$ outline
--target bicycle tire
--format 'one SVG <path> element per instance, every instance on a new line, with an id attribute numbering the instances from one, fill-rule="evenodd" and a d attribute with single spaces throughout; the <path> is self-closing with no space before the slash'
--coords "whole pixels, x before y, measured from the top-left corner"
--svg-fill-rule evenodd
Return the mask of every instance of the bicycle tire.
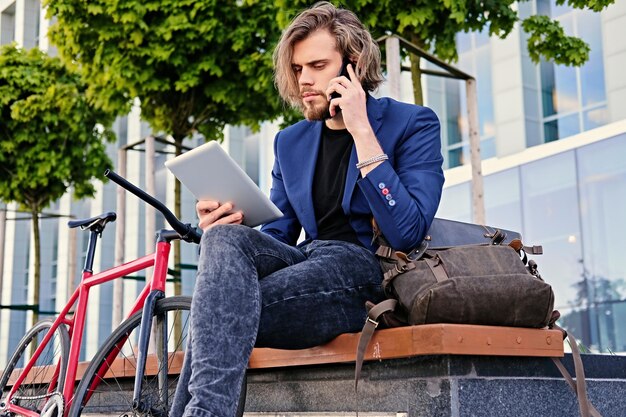
<path id="1" fill-rule="evenodd" d="M 132 377 L 124 376 L 118 379 L 113 375 L 109 374 L 105 380 L 100 379 L 104 387 L 90 392 L 90 388 L 97 376 L 98 372 L 102 366 L 108 366 L 106 360 L 122 340 L 125 345 L 129 334 L 138 333 L 141 320 L 142 312 L 138 311 L 116 329 L 95 354 L 75 392 L 74 398 L 67 417 L 79 417 L 82 413 L 133 416 L 147 416 L 151 415 L 165 417 L 170 413 L 171 401 L 164 404 L 159 394 L 159 386 L 158 375 L 149 378 L 144 376 L 142 387 L 141 400 L 148 411 L 140 413 L 135 411 L 132 403 L 135 359 L 131 359 L 125 362 L 134 368 Z M 155 318 L 165 312 L 170 313 L 176 311 L 188 312 L 191 306 L 191 297 L 179 296 L 165 298 L 157 301 L 154 311 Z M 166 371 L 168 391 L 165 398 L 172 399 L 178 382 L 178 375 L 171 375 Z M 244 377 L 236 417 L 242 417 L 244 412 L 246 393 L 246 381 Z M 173 345 L 184 347 L 187 334 L 187 317 L 182 317 L 183 324 L 180 336 L 182 340 L 176 340 Z M 170 350 L 167 368 L 163 368 L 162 364 L 158 364 L 157 370 L 169 369 L 172 359 L 178 360 Z M 171 328 L 176 327 L 173 322 Z"/>
<path id="2" fill-rule="evenodd" d="M 95 354 L 76 390 L 69 412 L 67 417 L 78 416 L 84 412 L 91 414 L 113 414 L 130 416 L 137 415 L 157 415 L 166 416 L 171 403 L 159 404 L 158 378 L 154 376 L 144 376 L 141 400 L 153 411 L 145 414 L 139 414 L 134 411 L 132 404 L 134 376 L 137 352 L 132 344 L 138 336 L 143 311 L 138 311 L 118 326 Z M 169 312 L 168 322 L 174 327 L 175 320 L 180 320 L 184 323 L 188 321 L 188 312 L 191 305 L 191 298 L 183 296 L 165 298 L 157 301 L 154 310 L 153 323 L 158 323 L 158 318 Z M 133 375 L 121 374 L 114 369 L 109 369 L 109 373 L 104 379 L 96 376 L 103 366 L 109 368 L 108 358 L 121 344 L 123 350 L 118 355 L 130 360 L 124 361 L 125 365 L 131 366 Z M 179 376 L 168 374 L 168 392 L 172 398 Z M 188 332 L 185 325 L 178 340 L 174 341 L 173 348 L 183 347 Z M 171 348 L 168 356 L 168 370 L 174 356 Z M 99 385 L 94 389 L 90 388 L 96 380 Z M 163 364 L 159 363 L 157 367 L 159 371 L 163 370 Z"/>
<path id="3" fill-rule="evenodd" d="M 61 325 L 55 330 L 55 334 L 49 342 L 47 348 L 43 350 L 29 373 L 12 398 L 3 398 L 0 402 L 0 416 L 6 414 L 2 411 L 7 401 L 33 411 L 40 412 L 50 397 L 55 393 L 62 393 L 64 384 L 70 344 L 68 331 L 65 325 Z M 54 319 L 44 319 L 35 324 L 24 336 L 20 341 L 17 348 L 11 357 L 0 379 L 0 396 L 3 396 L 13 372 L 17 366 L 24 366 L 33 341 L 37 347 L 54 323 Z M 57 368 L 52 366 L 45 366 L 59 363 L 59 374 L 55 381 L 53 378 L 52 386 L 46 382 L 50 380 Z"/>

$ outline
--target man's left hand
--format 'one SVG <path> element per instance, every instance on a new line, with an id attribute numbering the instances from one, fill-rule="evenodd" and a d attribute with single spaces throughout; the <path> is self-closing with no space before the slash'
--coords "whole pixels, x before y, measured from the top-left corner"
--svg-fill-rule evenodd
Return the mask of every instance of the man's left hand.
<path id="1" fill-rule="evenodd" d="M 343 76 L 332 79 L 326 92 L 328 98 L 332 92 L 338 92 L 341 96 L 330 101 L 330 106 L 329 110 L 332 118 L 337 114 L 337 107 L 341 108 L 341 112 L 343 123 L 353 138 L 355 145 L 359 162 L 384 153 L 371 127 L 367 114 L 367 105 L 366 107 L 367 96 L 350 63 L 347 67 L 350 79 Z M 377 162 L 361 168 L 361 174 L 363 177 L 383 162 Z"/>
<path id="2" fill-rule="evenodd" d="M 331 80 L 327 89 L 326 94 L 330 101 L 329 111 L 332 119 L 340 108 L 346 129 L 351 133 L 353 137 L 364 135 L 368 131 L 372 132 L 367 115 L 366 100 L 367 96 L 353 68 L 352 64 L 348 64 L 346 68 L 350 76 L 350 79 L 344 76 L 337 77 Z M 330 100 L 330 95 L 334 92 L 338 92 L 341 96 Z"/>

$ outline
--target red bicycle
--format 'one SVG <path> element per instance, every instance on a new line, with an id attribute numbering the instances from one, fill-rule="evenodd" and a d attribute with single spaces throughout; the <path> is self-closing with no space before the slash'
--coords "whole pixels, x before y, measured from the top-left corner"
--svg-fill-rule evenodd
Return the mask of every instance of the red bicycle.
<path id="1" fill-rule="evenodd" d="M 113 172 L 107 171 L 105 176 L 159 210 L 173 229 L 157 232 L 156 252 L 93 275 L 92 269 L 97 240 L 108 223 L 115 221 L 116 214 L 111 212 L 87 219 L 68 222 L 69 228 L 78 227 L 89 232 L 89 242 L 81 282 L 57 318 L 40 321 L 23 337 L 0 379 L 0 393 L 8 392 L 0 402 L 0 416 L 24 415 L 29 417 L 46 416 L 79 416 L 82 412 L 127 415 L 146 415 L 167 416 L 178 377 L 170 372 L 172 365 L 180 366 L 186 342 L 188 315 L 192 298 L 184 296 L 165 297 L 165 286 L 171 242 L 178 239 L 198 243 L 201 235 L 195 228 L 180 221 L 160 202 Z M 98 350 L 76 387 L 76 382 L 90 288 L 146 269 L 154 267 L 153 274 L 137 298 L 128 316 Z"/>

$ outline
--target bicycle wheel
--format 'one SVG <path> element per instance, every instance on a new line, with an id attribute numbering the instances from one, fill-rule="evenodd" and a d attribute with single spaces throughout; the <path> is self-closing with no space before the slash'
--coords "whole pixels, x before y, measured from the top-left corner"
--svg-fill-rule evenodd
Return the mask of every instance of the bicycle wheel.
<path id="1" fill-rule="evenodd" d="M 55 332 L 14 394 L 11 398 L 3 398 L 0 402 L 0 416 L 5 415 L 4 409 L 7 404 L 14 404 L 32 411 L 40 412 L 48 400 L 53 394 L 62 392 L 65 380 L 65 373 L 69 351 L 69 335 L 65 325 L 60 325 Z M 0 395 L 4 396 L 4 391 L 9 389 L 22 373 L 22 369 L 28 362 L 34 349 L 40 345 L 43 339 L 49 332 L 54 322 L 53 319 L 44 319 L 29 330 L 19 343 L 17 349 L 11 357 L 0 379 Z"/>
<path id="2" fill-rule="evenodd" d="M 141 399 L 145 412 L 138 412 L 133 406 L 133 388 L 139 331 L 142 315 L 141 310 L 122 323 L 109 337 L 93 358 L 77 388 L 68 416 L 78 416 L 82 413 L 131 416 L 136 415 L 150 415 L 167 416 L 178 380 L 178 372 L 174 376 L 169 372 L 173 366 L 180 368 L 187 337 L 188 314 L 192 298 L 182 296 L 165 298 L 157 301 L 153 318 L 153 346 L 161 346 L 161 342 L 167 344 L 169 353 L 166 361 L 154 354 L 149 354 L 142 386 Z M 108 372 L 104 377 L 100 376 L 106 371 Z"/>

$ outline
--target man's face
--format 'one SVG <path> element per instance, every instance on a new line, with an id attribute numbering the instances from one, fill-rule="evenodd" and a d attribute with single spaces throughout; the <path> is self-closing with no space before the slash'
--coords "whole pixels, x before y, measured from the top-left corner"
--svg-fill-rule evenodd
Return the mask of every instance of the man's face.
<path id="1" fill-rule="evenodd" d="M 342 63 L 341 54 L 337 51 L 335 38 L 326 30 L 318 30 L 303 40 L 295 43 L 293 48 L 292 67 L 297 78 L 300 91 L 300 95 L 304 109 L 304 115 L 307 120 L 323 120 L 329 117 L 329 102 L 325 93 L 331 79 L 337 77 Z"/>

